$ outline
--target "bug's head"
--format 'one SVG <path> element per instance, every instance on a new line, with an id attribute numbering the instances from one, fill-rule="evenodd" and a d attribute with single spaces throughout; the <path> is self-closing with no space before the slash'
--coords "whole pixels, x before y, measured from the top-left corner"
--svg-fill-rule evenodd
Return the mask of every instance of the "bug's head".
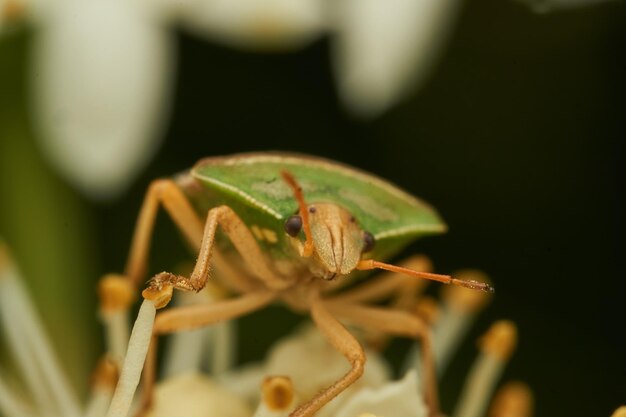
<path id="1" fill-rule="evenodd" d="M 324 202 L 309 204 L 305 203 L 301 189 L 291 174 L 284 172 L 283 176 L 293 189 L 299 205 L 298 213 L 288 218 L 285 223 L 285 232 L 296 239 L 303 230 L 306 239 L 301 247 L 301 255 L 311 259 L 309 268 L 314 275 L 327 279 L 332 279 L 341 275 L 346 275 L 353 271 L 360 262 L 362 253 L 369 251 L 374 247 L 374 239 L 371 234 L 362 230 L 355 219 L 348 210 L 336 204 Z"/>
<path id="2" fill-rule="evenodd" d="M 298 213 L 288 218 L 284 225 L 286 233 L 292 237 L 299 248 L 302 256 L 310 259 L 309 268 L 314 275 L 329 280 L 339 275 L 346 275 L 355 270 L 367 270 L 380 269 L 416 277 L 488 292 L 494 292 L 493 288 L 487 283 L 471 280 L 460 280 L 450 276 L 418 271 L 370 259 L 362 259 L 362 254 L 372 250 L 375 242 L 373 236 L 360 228 L 355 218 L 344 208 L 336 204 L 323 202 L 314 204 L 306 204 L 302 190 L 293 176 L 288 171 L 282 171 L 282 177 L 292 189 L 299 208 Z M 304 230 L 305 240 L 303 244 L 299 239 L 300 232 Z"/>

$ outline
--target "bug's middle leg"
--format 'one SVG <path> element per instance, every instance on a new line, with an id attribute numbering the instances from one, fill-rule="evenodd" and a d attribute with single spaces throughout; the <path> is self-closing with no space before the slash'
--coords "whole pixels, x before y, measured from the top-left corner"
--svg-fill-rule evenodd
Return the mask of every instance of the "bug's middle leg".
<path id="1" fill-rule="evenodd" d="M 352 304 L 369 302 L 368 303 L 386 300 L 390 300 L 389 306 L 395 309 L 413 312 L 417 305 L 419 297 L 429 281 L 414 278 L 396 272 L 384 271 L 373 276 L 364 283 L 337 294 L 329 295 L 324 299 L 334 302 Z M 432 262 L 424 255 L 414 255 L 400 262 L 400 266 L 418 271 L 430 272 L 432 268 Z M 378 350 L 384 349 L 390 338 L 389 333 L 369 329 L 366 339 L 368 345 L 372 348 Z"/>
<path id="2" fill-rule="evenodd" d="M 311 313 L 314 323 L 322 333 L 336 349 L 342 353 L 350 363 L 351 368 L 344 376 L 329 387 L 323 390 L 310 400 L 300 406 L 290 414 L 290 417 L 308 417 L 314 415 L 318 410 L 360 378 L 364 371 L 365 355 L 362 347 L 353 335 L 336 319 L 331 314 L 324 306 L 318 297 L 314 295 L 311 305 Z"/>
<path id="3" fill-rule="evenodd" d="M 424 397 L 431 416 L 437 416 L 439 412 L 439 405 L 432 347 L 432 340 L 429 327 L 417 316 L 403 311 L 331 301 L 324 301 L 325 307 L 333 314 L 363 328 L 378 330 L 391 334 L 415 338 L 421 340 L 421 348 L 423 365 Z"/>

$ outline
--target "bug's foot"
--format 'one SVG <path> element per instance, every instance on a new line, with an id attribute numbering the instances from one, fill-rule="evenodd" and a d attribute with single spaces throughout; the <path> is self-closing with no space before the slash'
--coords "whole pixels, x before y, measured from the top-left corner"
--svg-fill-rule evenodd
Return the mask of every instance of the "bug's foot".
<path id="1" fill-rule="evenodd" d="M 161 272 L 148 281 L 148 285 L 146 289 L 143 290 L 142 295 L 145 299 L 153 301 L 157 309 L 165 307 L 170 301 L 172 297 L 174 288 L 186 291 L 194 291 L 195 289 L 190 284 L 188 279 L 182 276 L 176 275 L 166 272 Z"/>

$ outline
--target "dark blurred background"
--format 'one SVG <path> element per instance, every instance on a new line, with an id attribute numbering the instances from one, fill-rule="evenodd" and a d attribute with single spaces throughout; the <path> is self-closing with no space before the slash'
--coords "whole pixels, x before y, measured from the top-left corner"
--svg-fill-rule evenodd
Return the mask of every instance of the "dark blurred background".
<path id="1" fill-rule="evenodd" d="M 437 272 L 446 273 L 465 267 L 481 268 L 491 276 L 497 288 L 495 300 L 478 321 L 441 386 L 444 410 L 450 411 L 475 352 L 473 341 L 497 318 L 510 318 L 519 325 L 520 343 L 504 378 L 526 380 L 536 393 L 536 416 L 609 416 L 618 405 L 626 403 L 626 291 L 620 259 L 623 255 L 623 203 L 619 201 L 624 171 L 626 32 L 624 3 L 607 3 L 594 7 L 537 16 L 518 3 L 496 0 L 466 3 L 447 48 L 426 85 L 379 118 L 366 121 L 350 116 L 339 103 L 331 71 L 328 39 L 323 39 L 296 53 L 269 55 L 240 52 L 201 40 L 183 32 L 178 34 L 179 62 L 174 111 L 165 143 L 149 166 L 122 197 L 108 203 L 92 203 L 71 190 L 50 169 L 19 165 L 17 156 L 37 152 L 32 142 L 25 101 L 28 31 L 19 31 L 3 41 L 3 52 L 0 105 L 1 121 L 0 232 L 13 247 L 26 273 L 37 274 L 37 266 L 29 266 L 46 247 L 19 237 L 20 223 L 49 222 L 39 217 L 51 212 L 67 234 L 78 233 L 84 223 L 96 230 L 89 243 L 91 281 L 58 290 L 82 308 L 82 325 L 96 328 L 94 284 L 101 273 L 122 270 L 136 214 L 150 180 L 186 169 L 203 156 L 258 150 L 289 150 L 325 156 L 366 169 L 392 181 L 436 206 L 450 227 L 450 233 L 416 242 L 406 253 L 421 252 L 433 257 Z M 264 347 L 298 320 L 283 310 L 275 309 L 242 321 L 241 361 L 260 358 Z M 152 259 L 155 271 L 189 256 L 172 225 L 161 216 Z M 50 182 L 74 208 L 42 208 Z M 27 171 L 40 170 L 39 180 L 16 193 L 7 189 Z M 56 305 L 46 300 L 42 285 L 30 284 L 41 305 Z M 78 341 L 59 341 L 62 350 L 77 349 Z M 265 334 L 253 334 L 258 321 L 264 322 Z M 18 132 L 21 139 L 11 145 L 8 132 Z M 284 316 L 284 328 L 273 320 Z"/>

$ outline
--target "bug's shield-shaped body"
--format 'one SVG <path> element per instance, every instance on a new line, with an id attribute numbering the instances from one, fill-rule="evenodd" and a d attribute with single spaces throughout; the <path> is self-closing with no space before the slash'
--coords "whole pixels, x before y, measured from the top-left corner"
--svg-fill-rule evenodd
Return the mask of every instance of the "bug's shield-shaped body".
<path id="1" fill-rule="evenodd" d="M 293 240 L 284 231 L 285 221 L 299 209 L 289 185 L 281 178 L 281 171 L 288 171 L 296 178 L 303 191 L 308 204 L 323 207 L 327 202 L 341 208 L 337 216 L 352 216 L 359 229 L 371 233 L 376 240 L 376 248 L 366 255 L 375 259 L 384 259 L 390 257 L 412 241 L 424 235 L 440 233 L 446 231 L 446 226 L 433 208 L 390 183 L 377 177 L 354 168 L 324 159 L 294 154 L 272 153 L 250 153 L 223 157 L 214 157 L 201 160 L 189 172 L 178 177 L 177 181 L 202 216 L 211 208 L 222 204 L 231 207 L 248 226 L 261 246 L 273 260 L 278 269 L 286 273 L 302 265 L 303 261 L 294 247 Z M 219 243 L 226 250 L 229 244 L 225 241 Z M 304 234 L 300 232 L 300 239 L 304 241 Z"/>

